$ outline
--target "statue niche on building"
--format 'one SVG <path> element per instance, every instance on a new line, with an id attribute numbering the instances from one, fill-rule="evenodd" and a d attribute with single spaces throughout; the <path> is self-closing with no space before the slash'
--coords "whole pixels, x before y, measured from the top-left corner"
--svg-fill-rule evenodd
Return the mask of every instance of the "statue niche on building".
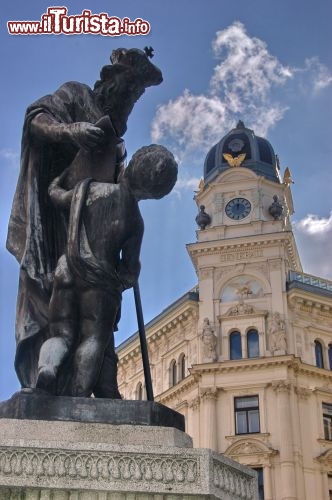
<path id="1" fill-rule="evenodd" d="M 202 330 L 201 339 L 203 347 L 203 362 L 215 362 L 218 360 L 217 351 L 217 337 L 214 332 L 214 328 L 212 327 L 208 318 L 205 318 L 203 322 L 203 326 Z"/>
<path id="2" fill-rule="evenodd" d="M 21 168 L 9 225 L 7 248 L 17 259 L 20 265 L 20 277 L 17 308 L 15 368 L 22 387 L 42 390 L 53 395 L 120 398 L 117 386 L 117 358 L 114 348 L 114 332 L 120 317 L 121 293 L 136 284 L 140 270 L 139 255 L 143 232 L 143 223 L 138 206 L 138 200 L 151 198 L 158 199 L 169 193 L 175 184 L 177 176 L 177 165 L 172 154 L 162 146 L 154 145 L 142 148 L 134 155 L 126 169 L 124 163 L 126 152 L 122 138 L 127 128 L 127 120 L 136 102 L 148 87 L 162 83 L 162 72 L 150 62 L 151 51 L 116 49 L 111 56 L 112 64 L 103 67 L 93 90 L 86 85 L 75 82 L 64 83 L 54 94 L 39 99 L 27 109 L 23 130 Z"/>

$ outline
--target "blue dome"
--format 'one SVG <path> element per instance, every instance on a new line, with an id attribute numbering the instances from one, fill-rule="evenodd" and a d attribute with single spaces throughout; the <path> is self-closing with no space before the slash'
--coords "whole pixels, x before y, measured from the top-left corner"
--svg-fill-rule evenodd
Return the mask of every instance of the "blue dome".
<path id="1" fill-rule="evenodd" d="M 240 167 L 248 168 L 257 174 L 275 182 L 280 183 L 278 159 L 270 143 L 266 139 L 256 136 L 253 131 L 245 127 L 242 121 L 238 121 L 237 127 L 233 129 L 216 144 L 211 149 L 207 155 L 204 165 L 204 178 L 205 184 L 208 183 L 219 174 L 231 168 L 223 155 L 227 154 L 235 158 L 242 154 L 245 154 L 245 158 Z"/>

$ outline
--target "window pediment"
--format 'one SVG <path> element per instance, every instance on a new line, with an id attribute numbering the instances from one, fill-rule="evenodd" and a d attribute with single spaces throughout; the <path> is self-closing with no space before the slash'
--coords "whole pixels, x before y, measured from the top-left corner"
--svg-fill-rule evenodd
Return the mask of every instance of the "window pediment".
<path id="1" fill-rule="evenodd" d="M 241 456 L 244 457 L 251 455 L 274 455 L 278 453 L 278 451 L 269 446 L 257 439 L 250 438 L 246 438 L 240 439 L 233 443 L 226 449 L 225 454 L 226 455 L 232 458 Z"/>
<path id="2" fill-rule="evenodd" d="M 230 307 L 226 312 L 226 313 L 218 317 L 218 319 L 223 319 L 232 317 L 237 316 L 266 316 L 268 313 L 268 311 L 259 309 L 255 307 L 254 306 L 241 301 L 238 302 L 238 303 Z"/>

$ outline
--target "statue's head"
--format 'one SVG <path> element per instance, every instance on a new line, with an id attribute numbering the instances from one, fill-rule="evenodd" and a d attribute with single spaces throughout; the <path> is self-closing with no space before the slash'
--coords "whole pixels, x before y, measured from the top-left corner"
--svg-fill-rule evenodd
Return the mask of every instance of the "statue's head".
<path id="1" fill-rule="evenodd" d="M 100 74 L 100 79 L 95 83 L 94 92 L 96 96 L 97 102 L 105 114 L 109 115 L 111 119 L 118 136 L 122 136 L 126 132 L 127 126 L 127 120 L 135 104 L 147 87 L 160 84 L 162 81 L 162 73 L 156 66 L 151 63 L 146 53 L 138 49 L 117 49 L 112 52 L 111 59 L 112 64 L 103 67 Z"/>
<path id="2" fill-rule="evenodd" d="M 176 183 L 178 170 L 176 162 L 172 153 L 166 148 L 160 145 L 153 145 L 142 147 L 134 154 L 125 171 L 124 176 L 135 196 L 138 200 L 147 199 L 159 199 L 170 193 Z"/>

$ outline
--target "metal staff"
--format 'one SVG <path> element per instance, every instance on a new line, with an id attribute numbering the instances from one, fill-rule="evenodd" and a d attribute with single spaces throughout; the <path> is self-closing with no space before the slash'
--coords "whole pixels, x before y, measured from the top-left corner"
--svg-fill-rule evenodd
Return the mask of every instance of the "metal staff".
<path id="1" fill-rule="evenodd" d="M 154 401 L 152 382 L 150 368 L 148 353 L 144 322 L 138 280 L 134 286 L 133 286 L 135 302 L 139 333 L 144 373 L 147 398 L 148 401 Z"/>

